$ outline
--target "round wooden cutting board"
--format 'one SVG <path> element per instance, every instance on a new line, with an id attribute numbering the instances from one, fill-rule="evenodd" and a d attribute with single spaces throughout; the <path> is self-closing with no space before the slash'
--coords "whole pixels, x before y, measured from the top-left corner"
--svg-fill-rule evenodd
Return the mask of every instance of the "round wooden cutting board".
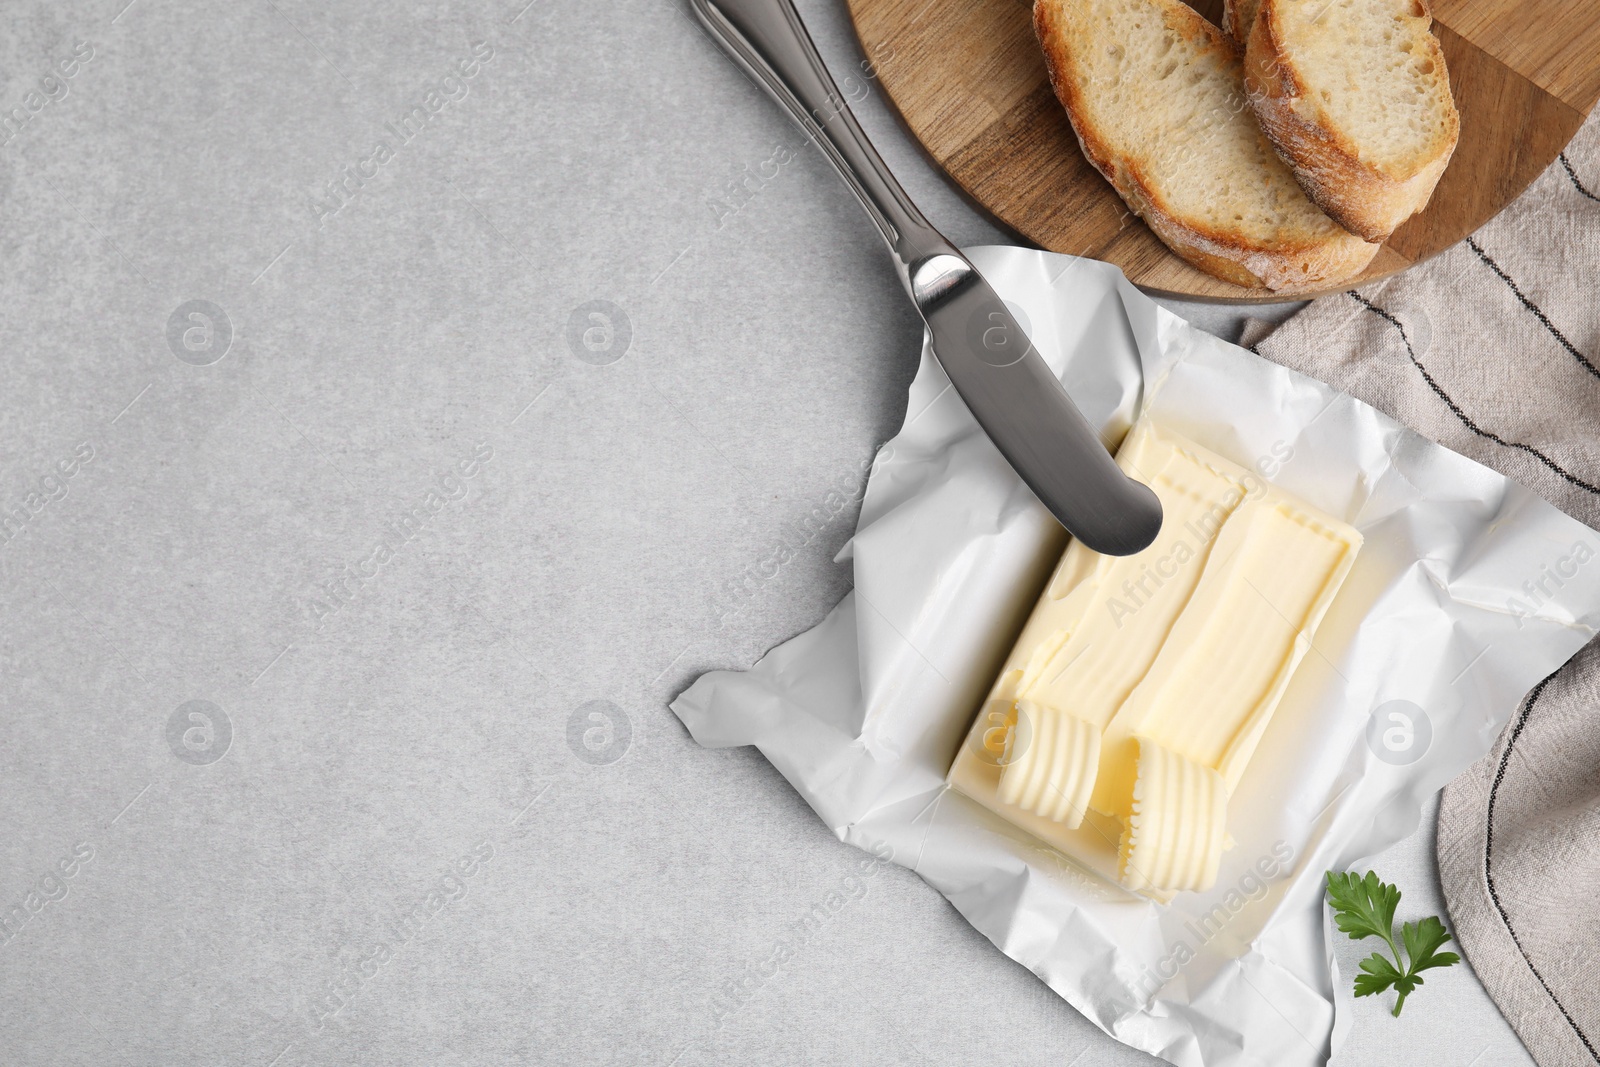
<path id="1" fill-rule="evenodd" d="M 846 0 L 865 53 L 905 122 L 931 155 L 979 204 L 1025 238 L 1048 250 L 1092 257 L 1118 265 L 1134 283 L 1159 293 L 1224 301 L 1282 299 L 1265 290 L 1245 289 L 1201 273 L 1170 252 L 1136 217 L 1127 216 L 1117 194 L 1083 157 L 1065 114 L 1053 94 L 1032 25 L 1029 0 Z M 1443 47 L 1461 120 L 1460 144 L 1427 209 L 1397 229 L 1358 283 L 1400 271 L 1459 242 L 1496 214 L 1555 159 L 1600 97 L 1600 0 L 1433 0 L 1436 32 Z M 1220 24 L 1222 0 L 1189 0 L 1202 15 Z"/>

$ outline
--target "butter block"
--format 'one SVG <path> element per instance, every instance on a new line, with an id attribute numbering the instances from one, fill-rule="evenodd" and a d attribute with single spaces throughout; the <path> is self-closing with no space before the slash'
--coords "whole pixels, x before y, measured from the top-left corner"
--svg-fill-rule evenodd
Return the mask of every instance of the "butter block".
<path id="1" fill-rule="evenodd" d="M 1164 527 L 1150 548 L 1129 557 L 1104 557 L 1070 543 L 986 700 L 984 712 L 950 771 L 950 785 L 1069 854 L 1086 843 L 1116 838 L 1115 880 L 1163 900 L 1176 891 L 1207 888 L 1214 879 L 1226 838 L 1226 803 L 1362 544 L 1355 529 L 1269 485 L 1255 474 L 1146 421 L 1134 426 L 1117 457 L 1122 468 L 1152 487 L 1164 505 Z"/>

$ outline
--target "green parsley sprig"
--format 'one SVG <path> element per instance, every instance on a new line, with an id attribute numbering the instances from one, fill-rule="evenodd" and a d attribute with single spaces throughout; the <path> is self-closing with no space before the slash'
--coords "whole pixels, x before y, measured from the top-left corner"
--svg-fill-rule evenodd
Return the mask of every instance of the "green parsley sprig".
<path id="1" fill-rule="evenodd" d="M 1401 936 L 1405 957 L 1398 950 L 1393 934 L 1394 915 L 1401 897 L 1399 889 L 1378 879 L 1370 870 L 1364 878 L 1356 874 L 1328 872 L 1327 894 L 1338 929 L 1356 940 L 1377 936 L 1387 944 L 1393 960 L 1376 951 L 1359 965 L 1362 972 L 1354 978 L 1354 995 L 1359 997 L 1377 994 L 1392 987 L 1399 993 L 1392 1015 L 1399 1017 L 1407 996 L 1423 983 L 1421 971 L 1453 965 L 1461 959 L 1456 953 L 1437 951 L 1451 938 L 1441 920 L 1434 916 L 1402 925 Z"/>

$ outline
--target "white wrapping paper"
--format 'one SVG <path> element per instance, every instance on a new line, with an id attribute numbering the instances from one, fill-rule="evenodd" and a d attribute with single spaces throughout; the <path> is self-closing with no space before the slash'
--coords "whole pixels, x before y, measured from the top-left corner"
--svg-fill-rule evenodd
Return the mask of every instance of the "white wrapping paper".
<path id="1" fill-rule="evenodd" d="M 1323 873 L 1371 855 L 1415 830 L 1422 802 L 1486 750 L 1525 692 L 1585 644 L 1600 621 L 1600 567 L 1595 534 L 1520 486 L 1429 441 L 1354 399 L 1186 326 L 1101 263 L 1012 248 L 977 248 L 970 254 L 998 290 L 1019 310 L 1038 347 L 1090 420 L 1115 444 L 1140 411 L 1361 529 L 1367 541 L 1229 805 L 1230 849 L 1213 891 L 1181 894 L 1165 907 L 1124 893 L 945 786 L 945 775 L 986 691 L 1064 545 L 1064 534 L 982 434 L 925 345 L 901 432 L 880 451 L 846 557 L 854 556 L 855 589 L 817 627 L 773 650 L 750 671 L 706 674 L 671 705 L 701 745 L 756 745 L 842 839 L 907 866 L 946 896 L 977 929 L 1114 1038 L 1180 1065 L 1323 1063 L 1333 1051 L 1334 997 L 1330 943 L 1324 938 Z"/>

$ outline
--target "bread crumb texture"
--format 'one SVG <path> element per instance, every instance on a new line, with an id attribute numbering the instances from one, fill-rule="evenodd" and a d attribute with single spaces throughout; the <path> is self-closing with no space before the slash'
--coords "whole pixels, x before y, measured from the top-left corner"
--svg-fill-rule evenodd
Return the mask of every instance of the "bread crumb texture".
<path id="1" fill-rule="evenodd" d="M 1401 181 L 1421 171 L 1454 144 L 1458 125 L 1440 46 L 1431 31 L 1431 16 L 1420 0 L 1275 0 L 1273 13 L 1280 61 L 1287 65 L 1300 92 L 1295 108 L 1306 121 L 1340 132 L 1359 160 Z"/>

